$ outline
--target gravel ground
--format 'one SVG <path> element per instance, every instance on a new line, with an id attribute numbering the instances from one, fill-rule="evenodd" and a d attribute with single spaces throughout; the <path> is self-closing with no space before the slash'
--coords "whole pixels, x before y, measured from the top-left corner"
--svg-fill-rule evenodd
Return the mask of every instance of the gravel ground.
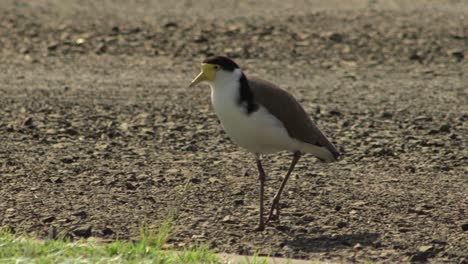
<path id="1" fill-rule="evenodd" d="M 35 232 L 43 237 L 64 234 L 72 238 L 95 236 L 105 240 L 138 238 L 140 225 L 145 222 L 154 230 L 175 207 L 179 210 L 169 247 L 180 248 L 199 242 L 206 243 L 217 252 L 264 255 L 343 262 L 407 262 L 468 263 L 468 172 L 467 155 L 468 113 L 468 3 L 464 1 L 353 0 L 349 1 L 243 1 L 239 3 L 202 0 L 198 1 L 118 1 L 0 0 L 0 224 L 19 232 Z M 258 182 L 253 157 L 233 144 L 222 130 L 212 110 L 207 87 L 186 88 L 198 71 L 200 60 L 214 53 L 232 56 L 247 73 L 273 81 L 294 94 L 344 155 L 338 163 L 322 164 L 308 154 L 300 161 L 282 197 L 282 219 L 262 232 L 253 232 L 258 216 Z M 267 182 L 266 195 L 272 198 L 289 165 L 290 153 L 280 153 L 266 157 Z"/>

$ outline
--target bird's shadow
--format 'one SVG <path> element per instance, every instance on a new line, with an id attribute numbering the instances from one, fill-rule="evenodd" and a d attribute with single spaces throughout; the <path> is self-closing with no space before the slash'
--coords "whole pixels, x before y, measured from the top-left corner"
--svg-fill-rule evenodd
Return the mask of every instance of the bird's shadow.
<path id="1" fill-rule="evenodd" d="M 311 236 L 299 236 L 291 240 L 287 243 L 290 248 L 306 252 L 324 252 L 357 246 L 355 245 L 359 244 L 363 247 L 373 245 L 375 241 L 379 238 L 379 235 L 375 233 L 358 233 L 354 234 L 334 235 L 324 235 L 315 237 Z"/>

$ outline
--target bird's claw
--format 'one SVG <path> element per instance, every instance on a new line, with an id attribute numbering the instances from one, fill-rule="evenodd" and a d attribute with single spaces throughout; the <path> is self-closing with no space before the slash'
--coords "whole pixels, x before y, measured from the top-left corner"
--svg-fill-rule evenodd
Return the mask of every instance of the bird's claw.
<path id="1" fill-rule="evenodd" d="M 274 213 L 270 215 L 268 219 L 268 223 L 270 221 L 278 221 L 279 219 L 279 215 L 275 213 Z"/>
<path id="2" fill-rule="evenodd" d="M 280 210 L 279 207 L 279 202 L 276 200 L 274 200 L 271 208 L 270 213 L 267 219 L 266 223 L 268 223 L 270 221 L 279 221 Z"/>
<path id="3" fill-rule="evenodd" d="M 260 223 L 253 231 L 257 232 L 261 231 L 264 231 L 265 229 L 265 223 Z"/>

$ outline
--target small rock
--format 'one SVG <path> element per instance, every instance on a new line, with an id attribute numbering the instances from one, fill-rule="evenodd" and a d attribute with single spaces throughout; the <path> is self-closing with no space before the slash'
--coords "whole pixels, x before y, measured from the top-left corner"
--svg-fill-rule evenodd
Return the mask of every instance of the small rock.
<path id="1" fill-rule="evenodd" d="M 63 157 L 59 160 L 62 162 L 68 164 L 73 163 L 74 160 L 73 157 L 69 156 L 64 156 L 66 157 Z"/>
<path id="2" fill-rule="evenodd" d="M 86 211 L 78 211 L 78 212 L 71 214 L 74 216 L 81 217 L 79 218 L 83 219 L 87 218 L 88 215 Z"/>
<path id="3" fill-rule="evenodd" d="M 391 118 L 393 117 L 393 113 L 385 111 L 383 113 L 382 111 L 381 117 L 384 118 Z"/>
<path id="4" fill-rule="evenodd" d="M 65 130 L 64 129 L 63 133 L 71 136 L 75 136 L 79 134 L 78 131 L 72 128 L 69 128 Z"/>
<path id="5" fill-rule="evenodd" d="M 124 122 L 120 124 L 119 129 L 123 132 L 128 132 L 129 128 L 129 124 L 125 122 Z"/>
<path id="6" fill-rule="evenodd" d="M 338 42 L 342 42 L 343 40 L 343 35 L 339 33 L 333 32 L 325 32 L 320 35 L 324 37 L 325 37 L 332 41 Z"/>
<path id="7" fill-rule="evenodd" d="M 55 183 L 63 183 L 63 180 L 59 177 L 51 177 L 49 178 L 50 182 Z"/>
<path id="8" fill-rule="evenodd" d="M 316 105 L 315 110 L 315 114 L 317 115 L 321 113 L 321 107 L 318 105 Z"/>
<path id="9" fill-rule="evenodd" d="M 145 200 L 146 200 L 152 203 L 156 203 L 156 199 L 150 196 L 146 197 L 145 196 Z"/>
<path id="10" fill-rule="evenodd" d="M 378 147 L 372 150 L 373 157 L 374 156 L 394 156 L 395 154 L 390 148 L 386 147 Z"/>
<path id="11" fill-rule="evenodd" d="M 199 241 L 205 241 L 206 239 L 206 238 L 205 234 L 201 233 L 203 234 L 196 234 L 192 235 L 192 237 L 190 238 L 195 239 Z"/>
<path id="12" fill-rule="evenodd" d="M 91 236 L 92 228 L 92 226 L 90 225 L 88 226 L 82 226 L 77 228 L 72 231 L 72 234 L 78 237 L 80 237 L 87 238 Z"/>
<path id="13" fill-rule="evenodd" d="M 125 184 L 127 189 L 130 190 L 136 190 L 137 188 L 137 186 L 133 184 L 132 183 L 127 181 Z"/>
<path id="14" fill-rule="evenodd" d="M 351 204 L 351 205 L 353 209 L 357 209 L 361 208 L 366 205 L 367 205 L 367 202 L 363 201 L 358 201 Z"/>
<path id="15" fill-rule="evenodd" d="M 24 122 L 23 125 L 30 128 L 34 127 L 33 120 L 33 118 L 32 117 L 28 117 Z"/>
<path id="16" fill-rule="evenodd" d="M 445 240 L 441 239 L 433 239 L 431 242 L 431 243 L 436 244 L 442 245 L 446 245 L 447 243 Z"/>
<path id="17" fill-rule="evenodd" d="M 120 28 L 118 26 L 114 26 L 111 28 L 111 32 L 110 35 L 113 36 L 118 35 L 120 32 Z"/>
<path id="18" fill-rule="evenodd" d="M 140 134 L 141 135 L 155 135 L 155 133 L 153 129 L 151 128 L 142 128 Z"/>
<path id="19" fill-rule="evenodd" d="M 424 208 L 418 207 L 414 208 L 410 208 L 406 211 L 409 213 L 413 213 L 419 215 L 426 215 L 429 213 L 427 212 L 423 209 Z"/>
<path id="20" fill-rule="evenodd" d="M 201 43 L 208 42 L 208 38 L 207 38 L 204 36 L 200 36 L 202 35 L 195 37 L 193 41 L 196 43 Z M 227 53 L 230 53 L 228 52 L 224 51 Z"/>
<path id="21" fill-rule="evenodd" d="M 453 133 L 450 135 L 450 139 L 456 140 L 460 140 L 461 139 L 458 134 Z"/>
<path id="22" fill-rule="evenodd" d="M 190 182 L 196 184 L 201 183 L 201 180 L 197 178 L 192 178 L 191 177 Z"/>
<path id="23" fill-rule="evenodd" d="M 338 42 L 342 42 L 343 40 L 343 35 L 338 33 L 332 33 L 328 38 L 333 41 Z"/>
<path id="24" fill-rule="evenodd" d="M 451 50 L 447 53 L 450 55 L 455 58 L 456 61 L 459 62 L 463 60 L 465 58 L 463 50 Z"/>
<path id="25" fill-rule="evenodd" d="M 227 223 L 229 223 L 234 224 L 239 222 L 239 220 L 234 218 L 233 216 L 229 215 L 225 216 L 222 220 L 222 222 Z"/>
<path id="26" fill-rule="evenodd" d="M 32 63 L 38 63 L 39 61 L 38 59 L 33 57 L 28 54 L 24 56 L 25 61 Z"/>
<path id="27" fill-rule="evenodd" d="M 338 110 L 331 110 L 329 113 L 330 115 L 335 116 L 340 116 L 343 114 Z"/>
<path id="28" fill-rule="evenodd" d="M 99 55 L 100 54 L 102 54 L 106 52 L 107 50 L 107 45 L 104 43 L 100 43 L 95 49 L 95 53 Z"/>
<path id="29" fill-rule="evenodd" d="M 237 199 L 235 200 L 234 201 L 234 205 L 240 206 L 238 205 L 244 205 L 244 200 L 242 199 Z"/>
<path id="30" fill-rule="evenodd" d="M 45 218 L 44 218 L 41 220 L 43 224 L 44 223 L 48 223 L 52 222 L 56 219 L 55 216 L 50 216 Z"/>
<path id="31" fill-rule="evenodd" d="M 178 24 L 175 22 L 169 22 L 165 24 L 164 27 L 170 29 L 174 29 L 178 27 Z"/>
<path id="32" fill-rule="evenodd" d="M 413 120 L 417 122 L 422 121 L 433 121 L 433 118 L 432 117 L 424 116 L 418 116 Z"/>
<path id="33" fill-rule="evenodd" d="M 78 38 L 75 40 L 75 42 L 77 45 L 81 45 L 85 43 L 86 41 L 86 39 L 84 38 L 80 38 L 82 37 Z"/>
<path id="34" fill-rule="evenodd" d="M 431 245 L 425 245 L 427 246 L 422 246 L 418 248 L 418 252 L 426 253 L 431 251 L 435 248 Z"/>
<path id="35" fill-rule="evenodd" d="M 6 127 L 6 131 L 9 132 L 14 132 L 15 129 L 13 124 L 8 124 Z"/>
<path id="36" fill-rule="evenodd" d="M 315 217 L 311 214 L 307 214 L 303 216 L 302 215 L 301 219 L 306 222 L 311 222 L 315 220 Z"/>
<path id="37" fill-rule="evenodd" d="M 287 232 L 290 230 L 290 227 L 285 225 L 280 225 L 276 226 L 276 228 L 278 231 Z"/>
<path id="38" fill-rule="evenodd" d="M 102 234 L 105 236 L 108 236 L 114 234 L 114 232 L 111 228 L 107 227 L 102 230 Z"/>
<path id="39" fill-rule="evenodd" d="M 5 213 L 5 217 L 13 217 L 15 215 L 16 211 L 16 209 L 14 208 L 9 208 L 7 209 L 6 209 Z"/>
<path id="40" fill-rule="evenodd" d="M 175 173 L 178 173 L 179 171 L 179 169 L 173 168 L 171 169 L 169 169 L 164 172 L 168 173 L 173 174 Z"/>
<path id="41" fill-rule="evenodd" d="M 413 52 L 410 56 L 409 58 L 410 60 L 414 60 L 420 62 L 422 62 L 423 61 L 425 56 L 422 51 L 415 51 L 417 52 Z"/>
<path id="42" fill-rule="evenodd" d="M 24 54 L 28 54 L 30 52 L 30 48 L 26 47 L 24 47 L 20 49 L 20 53 Z"/>
<path id="43" fill-rule="evenodd" d="M 431 245 L 425 245 L 427 246 L 423 246 L 419 247 L 417 252 L 413 254 L 410 258 L 410 262 L 426 262 L 429 257 L 434 254 L 434 250 L 435 248 Z"/>
<path id="44" fill-rule="evenodd" d="M 444 133 L 449 132 L 450 132 L 451 126 L 449 124 L 446 124 L 442 125 L 439 129 L 439 131 Z"/>
<path id="45" fill-rule="evenodd" d="M 344 221 L 341 221 L 337 223 L 337 227 L 339 228 L 343 228 L 348 226 L 348 223 Z"/>
<path id="46" fill-rule="evenodd" d="M 405 170 L 411 173 L 415 173 L 416 172 L 416 168 L 414 166 L 408 165 L 409 166 L 405 166 Z"/>
<path id="47" fill-rule="evenodd" d="M 463 231 L 468 231 L 468 222 L 463 224 L 462 223 L 461 227 Z"/>
<path id="48" fill-rule="evenodd" d="M 411 231 L 411 229 L 403 227 L 404 228 L 400 228 L 397 230 L 401 233 L 406 233 Z"/>
<path id="49" fill-rule="evenodd" d="M 463 35 L 463 34 L 462 34 L 455 33 L 451 34 L 451 37 L 454 39 L 460 40 L 467 39 L 468 37 L 468 36 Z"/>
<path id="50" fill-rule="evenodd" d="M 410 257 L 409 261 L 413 263 L 414 262 L 426 262 L 427 260 L 427 255 L 423 254 L 422 254 L 419 252 L 414 254 Z"/>
<path id="51" fill-rule="evenodd" d="M 364 247 L 359 243 L 356 244 L 352 247 L 356 250 L 360 250 Z"/>
<path id="52" fill-rule="evenodd" d="M 57 134 L 57 130 L 53 129 L 47 129 L 45 132 L 46 135 L 53 135 Z"/>
<path id="53" fill-rule="evenodd" d="M 305 47 L 310 46 L 310 42 L 308 41 L 299 41 L 295 43 L 296 46 L 301 47 Z"/>
<path id="54" fill-rule="evenodd" d="M 213 177 L 211 177 L 207 180 L 211 183 L 222 183 L 222 182 L 219 178 Z"/>
<path id="55" fill-rule="evenodd" d="M 58 42 L 54 42 L 50 44 L 49 44 L 47 48 L 49 51 L 54 51 L 58 48 L 60 44 Z"/>

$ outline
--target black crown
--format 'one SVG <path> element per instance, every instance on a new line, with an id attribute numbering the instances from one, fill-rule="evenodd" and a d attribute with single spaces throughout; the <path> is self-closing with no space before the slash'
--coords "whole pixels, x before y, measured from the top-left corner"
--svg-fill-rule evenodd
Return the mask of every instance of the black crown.
<path id="1" fill-rule="evenodd" d="M 230 71 L 234 71 L 234 70 L 239 68 L 239 66 L 233 61 L 229 58 L 224 56 L 214 56 L 216 57 L 211 57 L 204 60 L 203 63 L 211 64 L 215 64 L 220 66 L 223 70 Z"/>

